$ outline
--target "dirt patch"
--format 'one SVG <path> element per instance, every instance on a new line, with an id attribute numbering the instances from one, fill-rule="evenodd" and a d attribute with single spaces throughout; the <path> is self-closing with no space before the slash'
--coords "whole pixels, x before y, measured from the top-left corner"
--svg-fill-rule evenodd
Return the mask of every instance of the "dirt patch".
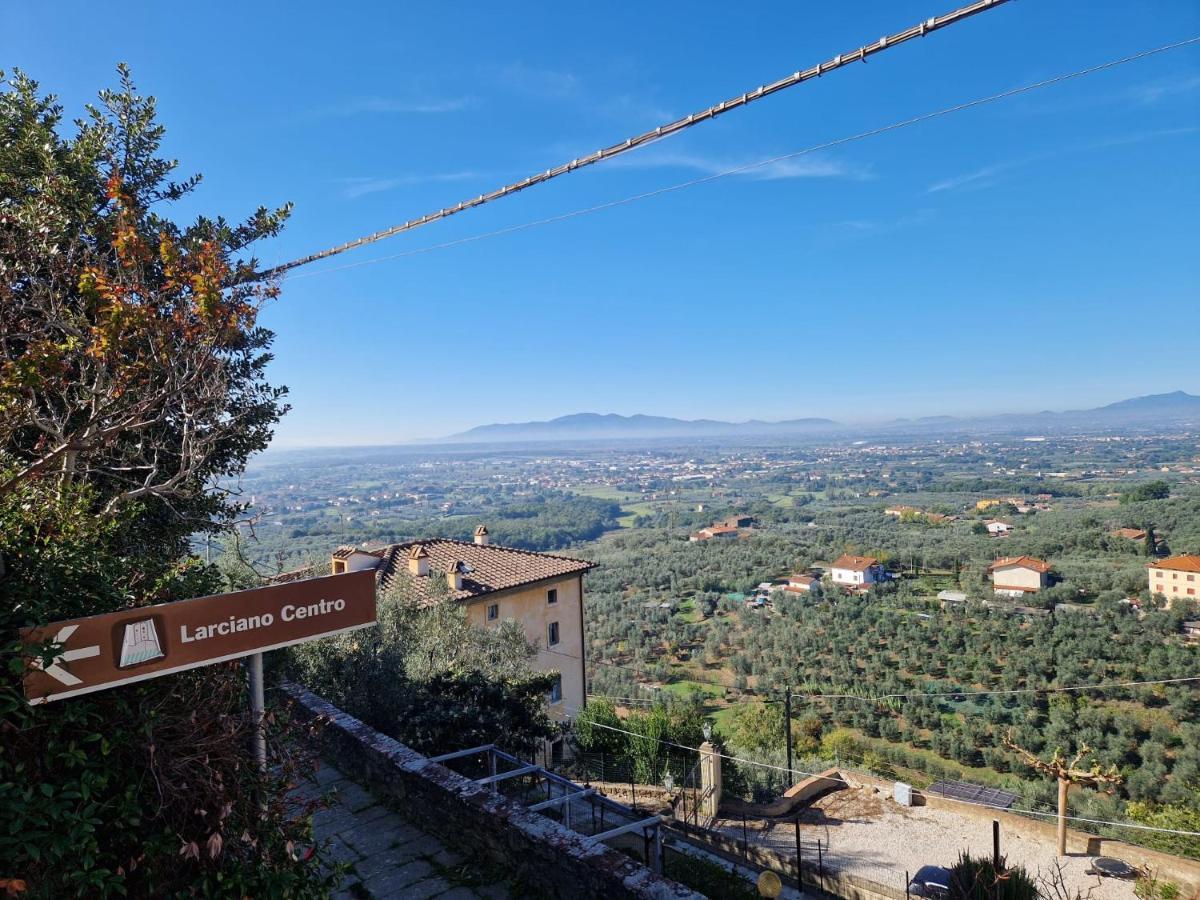
<path id="1" fill-rule="evenodd" d="M 862 877 L 903 892 L 907 876 L 924 864 L 953 866 L 962 850 L 983 857 L 991 855 L 991 822 L 985 817 L 971 817 L 931 807 L 901 807 L 886 794 L 867 788 L 852 787 L 821 796 L 806 808 L 800 818 L 800 829 L 810 866 L 817 841 L 821 844 L 820 861 L 826 868 Z M 1089 873 L 1091 857 L 1078 852 L 1062 858 L 1056 857 L 1054 841 L 1017 825 L 1006 825 L 1001 834 L 1002 852 L 1011 864 L 1022 865 L 1033 876 L 1051 877 L 1058 868 L 1069 897 L 1077 893 L 1088 900 L 1133 900 L 1132 882 L 1099 878 Z M 745 840 L 772 848 L 790 857 L 795 853 L 795 817 L 770 820 L 747 820 Z M 724 818 L 716 826 L 734 840 L 744 840 L 741 820 Z"/>
<path id="2" fill-rule="evenodd" d="M 831 825 L 846 822 L 865 822 L 883 817 L 890 808 L 902 816 L 908 811 L 889 803 L 886 807 L 887 799 L 880 791 L 867 788 L 847 788 L 818 797 L 804 809 L 801 815 L 801 823 L 812 825 Z"/>

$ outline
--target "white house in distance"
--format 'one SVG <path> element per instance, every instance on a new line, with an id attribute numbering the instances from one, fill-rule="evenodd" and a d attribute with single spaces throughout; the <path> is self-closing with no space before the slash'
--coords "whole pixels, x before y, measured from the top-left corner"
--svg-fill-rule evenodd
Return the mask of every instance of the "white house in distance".
<path id="1" fill-rule="evenodd" d="M 819 580 L 814 576 L 809 574 L 795 574 L 788 577 L 787 582 L 783 589 L 785 592 L 801 594 L 807 594 L 812 590 L 812 586 Z"/>
<path id="2" fill-rule="evenodd" d="M 1035 593 L 1049 586 L 1052 567 L 1045 561 L 1027 556 L 998 558 L 989 568 L 993 583 L 993 590 L 996 595 L 1012 597 L 1020 597 L 1028 593 Z"/>
<path id="3" fill-rule="evenodd" d="M 886 573 L 881 563 L 873 557 L 844 554 L 832 563 L 830 567 L 831 579 L 834 584 L 849 588 L 862 588 L 871 584 L 882 582 L 886 579 Z"/>
<path id="4" fill-rule="evenodd" d="M 1168 609 L 1174 598 L 1197 598 L 1200 585 L 1200 555 L 1184 554 L 1148 564 L 1149 590 L 1155 594 L 1166 596 Z"/>
<path id="5" fill-rule="evenodd" d="M 985 526 L 989 535 L 998 537 L 1007 535 L 1012 531 L 1012 524 L 999 520 L 990 520 L 985 523 Z"/>

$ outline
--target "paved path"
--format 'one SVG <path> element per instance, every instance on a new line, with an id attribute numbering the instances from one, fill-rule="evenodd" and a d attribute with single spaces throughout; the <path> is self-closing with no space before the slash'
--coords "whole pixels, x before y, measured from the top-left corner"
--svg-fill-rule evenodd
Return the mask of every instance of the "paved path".
<path id="1" fill-rule="evenodd" d="M 351 869 L 335 898 L 402 898 L 406 900 L 499 900 L 513 896 L 503 872 L 475 863 L 417 827 L 379 801 L 376 797 L 326 762 L 317 773 L 317 784 L 299 789 L 303 793 L 325 795 L 333 801 L 330 807 L 314 814 L 315 838 L 322 844 L 328 842 L 327 856 L 333 861 L 350 864 Z"/>

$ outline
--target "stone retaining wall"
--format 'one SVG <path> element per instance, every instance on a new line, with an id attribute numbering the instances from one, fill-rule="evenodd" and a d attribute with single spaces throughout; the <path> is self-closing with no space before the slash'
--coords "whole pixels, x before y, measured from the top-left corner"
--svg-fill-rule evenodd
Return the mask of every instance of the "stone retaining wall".
<path id="1" fill-rule="evenodd" d="M 703 847 L 730 861 L 744 863 L 760 869 L 771 869 L 787 883 L 795 885 L 795 857 L 754 842 L 745 848 L 741 842 L 720 832 L 686 827 L 676 823 L 665 832 L 695 846 Z M 907 900 L 905 892 L 855 875 L 830 868 L 819 871 L 811 859 L 805 859 L 803 876 L 805 892 L 852 900 Z"/>
<path id="2" fill-rule="evenodd" d="M 583 836 L 481 786 L 371 728 L 298 685 L 284 683 L 283 692 L 291 700 L 296 717 L 304 721 L 321 720 L 318 732 L 322 751 L 337 761 L 338 768 L 370 788 L 376 795 L 460 852 L 475 853 L 501 866 L 548 896 L 567 898 L 643 898 L 655 900 L 703 900 L 703 896 L 656 874 L 624 854 L 607 846 L 587 844 Z"/>

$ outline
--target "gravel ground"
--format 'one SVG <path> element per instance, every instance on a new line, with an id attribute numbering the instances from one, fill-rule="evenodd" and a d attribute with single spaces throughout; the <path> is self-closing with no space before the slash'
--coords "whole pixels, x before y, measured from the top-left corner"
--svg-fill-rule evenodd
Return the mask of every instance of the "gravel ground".
<path id="1" fill-rule="evenodd" d="M 805 811 L 801 824 L 802 839 L 806 848 L 820 840 L 827 848 L 824 854 L 825 865 L 904 890 L 905 872 L 913 872 L 923 864 L 951 866 L 957 860 L 960 850 L 969 850 L 974 855 L 992 855 L 991 820 L 925 807 L 900 807 L 889 798 L 863 789 L 847 789 L 821 797 Z M 1128 900 L 1133 897 L 1133 882 L 1087 875 L 1092 857 L 1073 854 L 1058 860 L 1053 843 L 1006 828 L 1001 832 L 1001 851 L 1010 864 L 1020 864 L 1032 875 L 1052 873 L 1056 860 L 1061 862 L 1064 879 L 1072 897 L 1077 890 L 1086 900 Z M 750 821 L 748 840 L 772 846 L 790 855 L 794 852 L 794 825 L 790 822 Z M 731 837 L 742 839 L 742 823 L 723 819 L 718 826 Z"/>

